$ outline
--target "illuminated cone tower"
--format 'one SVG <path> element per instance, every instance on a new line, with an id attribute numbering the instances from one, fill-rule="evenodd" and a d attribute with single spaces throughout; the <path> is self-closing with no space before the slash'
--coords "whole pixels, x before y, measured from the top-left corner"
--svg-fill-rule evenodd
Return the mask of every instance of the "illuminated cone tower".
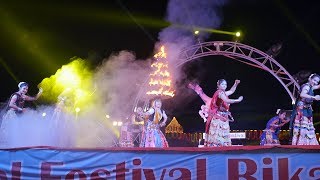
<path id="1" fill-rule="evenodd" d="M 174 89 L 172 86 L 172 82 L 170 73 L 168 69 L 169 65 L 167 60 L 164 46 L 162 46 L 159 52 L 154 55 L 155 60 L 157 60 L 150 66 L 153 70 L 149 78 L 149 86 L 148 90 L 146 94 L 153 97 L 160 96 L 161 96 L 162 99 L 169 98 L 174 96 Z"/>

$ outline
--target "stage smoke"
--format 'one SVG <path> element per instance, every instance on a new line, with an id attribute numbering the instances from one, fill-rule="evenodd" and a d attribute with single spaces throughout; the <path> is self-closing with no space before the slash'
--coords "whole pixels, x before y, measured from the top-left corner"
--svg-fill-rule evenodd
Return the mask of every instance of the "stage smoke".
<path id="1" fill-rule="evenodd" d="M 186 0 L 182 1 L 178 0 L 170 0 L 167 7 L 166 20 L 172 24 L 170 26 L 162 30 L 159 34 L 159 42 L 155 46 L 155 52 L 160 48 L 158 47 L 163 45 L 166 47 L 166 51 L 168 55 L 169 66 L 169 70 L 171 71 L 176 90 L 184 95 L 179 99 L 175 98 L 175 102 L 175 106 L 180 106 L 176 103 L 183 102 L 181 105 L 186 104 L 186 100 L 191 100 L 185 96 L 190 96 L 190 94 L 187 90 L 187 85 L 188 81 L 199 81 L 196 79 L 188 79 L 188 75 L 183 71 L 183 67 L 174 67 L 180 60 L 179 54 L 183 49 L 196 44 L 203 41 L 208 38 L 211 34 L 208 32 L 200 30 L 196 36 L 193 31 L 198 29 L 196 28 L 199 27 L 207 29 L 218 29 L 222 21 L 222 17 L 220 12 L 223 5 L 225 5 L 227 1 L 225 0 L 202 0 L 198 1 L 190 0 Z M 202 68 L 198 68 L 197 74 L 204 74 L 200 72 Z"/>

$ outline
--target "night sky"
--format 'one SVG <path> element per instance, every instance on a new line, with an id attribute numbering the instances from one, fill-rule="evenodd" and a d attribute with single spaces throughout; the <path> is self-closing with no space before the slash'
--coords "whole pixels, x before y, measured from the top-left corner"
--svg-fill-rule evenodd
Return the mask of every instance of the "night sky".
<path id="1" fill-rule="evenodd" d="M 0 60 L 0 78 L 1 82 L 0 101 L 5 102 L 16 89 L 18 81 L 28 81 L 31 85 L 30 94 L 36 93 L 36 85 L 43 79 L 55 73 L 61 66 L 70 62 L 70 58 L 77 56 L 88 60 L 93 68 L 101 63 L 102 59 L 113 53 L 123 50 L 129 50 L 136 54 L 137 59 L 147 59 L 153 55 L 155 44 L 158 40 L 159 32 L 169 25 L 165 20 L 168 1 L 122 0 L 96 1 L 47 1 L 27 1 L 5 0 L 0 3 Z M 273 44 L 282 43 L 282 49 L 275 59 L 292 75 L 304 70 L 319 73 L 320 62 L 320 26 L 316 17 L 320 17 L 320 1 L 307 1 L 309 2 L 282 0 L 235 0 L 223 1 L 219 0 L 225 4 L 217 11 L 221 19 L 221 24 L 218 29 L 235 32 L 240 29 L 243 35 L 240 42 L 266 52 Z M 197 79 L 207 95 L 212 96 L 216 88 L 217 79 L 223 78 L 227 80 L 229 87 L 231 87 L 235 79 L 240 79 L 241 83 L 232 98 L 236 98 L 241 95 L 245 97 L 242 103 L 231 105 L 231 110 L 237 122 L 231 123 L 231 129 L 263 129 L 267 121 L 274 116 L 277 108 L 291 109 L 291 99 L 279 82 L 270 74 L 264 71 L 228 58 L 220 56 L 209 56 L 184 64 L 183 69 L 189 79 Z M 164 101 L 164 106 L 170 119 L 175 116 L 182 125 L 186 132 L 203 131 L 203 122 L 197 113 L 202 102 L 192 91 L 178 89 L 176 98 Z M 230 35 L 213 33 L 204 41 L 233 41 L 234 37 Z M 319 102 L 315 102 L 314 110 L 318 115 L 320 111 Z M 319 115 L 315 119 L 315 123 L 320 120 Z M 319 131 L 319 125 L 315 128 Z"/>

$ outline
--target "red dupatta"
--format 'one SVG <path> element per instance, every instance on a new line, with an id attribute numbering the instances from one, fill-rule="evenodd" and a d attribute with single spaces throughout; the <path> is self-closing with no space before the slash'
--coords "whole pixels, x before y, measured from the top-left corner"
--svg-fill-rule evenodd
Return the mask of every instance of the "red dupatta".
<path id="1" fill-rule="evenodd" d="M 211 100 L 209 111 L 206 123 L 205 132 L 206 133 L 208 133 L 212 118 L 215 117 L 220 118 L 218 119 L 226 118 L 219 115 L 217 113 L 218 111 L 223 112 L 225 112 L 229 110 L 229 104 L 225 102 L 219 97 L 220 93 L 226 93 L 222 90 L 217 90 L 214 94 Z M 227 95 L 226 97 L 228 98 Z"/>

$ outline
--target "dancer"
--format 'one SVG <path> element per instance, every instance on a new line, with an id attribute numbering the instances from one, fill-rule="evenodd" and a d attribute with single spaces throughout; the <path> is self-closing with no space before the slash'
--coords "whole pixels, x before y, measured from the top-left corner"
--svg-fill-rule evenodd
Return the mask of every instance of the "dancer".
<path id="1" fill-rule="evenodd" d="M 229 99 L 229 96 L 233 94 L 241 80 L 235 80 L 234 84 L 230 90 L 226 91 L 227 83 L 225 79 L 220 79 L 217 83 L 217 89 L 212 98 L 209 98 L 203 91 L 201 87 L 197 84 L 193 85 L 189 83 L 188 87 L 194 90 L 201 98 L 204 101 L 205 105 L 199 113 L 203 113 L 204 117 L 205 117 L 207 113 L 206 124 L 205 130 L 206 136 L 204 145 L 208 147 L 231 146 L 230 131 L 229 121 L 233 121 L 229 108 L 230 104 L 242 102 L 243 98 L 241 95 L 238 99 Z"/>
<path id="2" fill-rule="evenodd" d="M 18 114 L 20 114 L 26 111 L 26 110 L 24 107 L 25 100 L 26 101 L 34 101 L 38 99 L 41 95 L 43 91 L 42 88 L 39 88 L 39 91 L 35 97 L 33 97 L 26 95 L 28 91 L 29 86 L 28 83 L 24 82 L 20 82 L 18 85 L 19 90 L 11 95 L 9 102 L 6 109 L 6 113 L 5 113 L 3 118 L 6 122 L 6 119 L 16 118 Z"/>
<path id="3" fill-rule="evenodd" d="M 282 126 L 289 122 L 291 120 L 288 118 L 286 118 L 286 111 L 284 110 L 278 109 L 276 113 L 277 115 L 269 120 L 267 123 L 266 127 L 260 138 L 260 144 L 261 146 L 266 145 L 280 145 L 280 142 L 278 136 Z"/>
<path id="4" fill-rule="evenodd" d="M 7 105 L 5 114 L 3 116 L 0 131 L 1 135 L 0 136 L 0 143 L 1 147 L 6 147 L 4 148 L 12 147 L 19 143 L 16 142 L 19 141 L 23 141 L 23 139 L 19 140 L 19 134 L 21 134 L 21 131 L 16 132 L 16 128 L 20 126 L 25 129 L 24 122 L 19 122 L 18 119 L 21 115 L 27 111 L 25 107 L 24 106 L 25 101 L 34 101 L 38 99 L 41 95 L 43 90 L 39 87 L 39 91 L 36 96 L 33 97 L 26 95 L 28 91 L 29 86 L 28 83 L 24 82 L 20 82 L 18 85 L 19 90 L 11 95 L 11 96 Z"/>
<path id="5" fill-rule="evenodd" d="M 140 125 L 138 126 L 144 125 L 145 117 L 144 119 L 143 111 L 142 107 L 137 107 L 136 112 L 132 114 L 131 121 L 133 122 L 130 122 L 134 125 Z"/>
<path id="6" fill-rule="evenodd" d="M 144 114 L 149 117 L 145 124 L 145 128 L 142 134 L 141 140 L 140 147 L 169 147 L 168 143 L 164 135 L 160 129 L 160 127 L 166 126 L 165 125 L 167 120 L 167 116 L 164 110 L 161 109 L 162 105 L 162 103 L 160 99 L 155 99 L 152 103 L 152 104 L 149 110 L 145 113 Z"/>
<path id="7" fill-rule="evenodd" d="M 74 112 L 75 106 L 75 100 L 74 96 L 75 92 L 72 88 L 67 88 L 63 91 L 61 92 L 57 98 L 57 102 L 56 102 L 52 117 L 51 119 L 56 123 L 56 127 L 62 120 L 68 119 L 72 119 L 73 114 L 70 112 Z"/>
<path id="8" fill-rule="evenodd" d="M 73 92 L 71 88 L 68 88 L 65 90 L 58 96 L 52 116 L 50 121 L 48 121 L 48 125 L 47 126 L 51 128 L 47 131 L 52 135 L 50 136 L 44 137 L 46 138 L 48 142 L 47 144 L 51 146 L 60 147 L 68 147 L 68 148 L 77 146 L 76 145 L 76 137 L 75 122 L 75 118 L 73 114 L 71 113 L 74 108 L 73 97 Z"/>
<path id="9" fill-rule="evenodd" d="M 126 122 L 124 122 L 120 129 L 119 146 L 122 147 L 134 147 L 135 145 L 135 141 L 137 140 L 140 142 L 140 139 L 137 139 L 138 137 L 142 131 L 142 127 L 140 127 L 144 124 L 143 113 L 143 109 L 140 107 L 138 107 L 135 112 L 132 113 L 130 121 L 128 118 Z M 139 131 L 137 135 L 137 130 Z M 139 146 L 140 143 L 137 145 Z M 137 126 L 138 128 L 138 129 L 136 128 Z"/>
<path id="10" fill-rule="evenodd" d="M 312 105 L 314 100 L 319 101 L 320 99 L 320 95 L 314 95 L 314 90 L 319 89 L 320 89 L 319 80 L 320 82 L 320 76 L 317 74 L 311 74 L 308 79 L 308 82 L 306 83 L 301 86 L 300 97 L 298 102 L 302 101 L 301 102 L 300 107 L 297 103 L 297 106 L 295 114 L 295 120 L 294 124 L 293 133 L 294 133 L 292 141 L 292 145 L 319 145 L 319 144 L 316 138 L 314 125 L 313 124 L 313 112 Z"/>
<path id="11" fill-rule="evenodd" d="M 133 141 L 132 133 L 131 128 L 132 127 L 130 121 L 128 121 L 123 123 L 120 129 L 119 146 L 122 147 L 132 147 L 134 146 Z"/>
<path id="12" fill-rule="evenodd" d="M 316 134 L 314 134 L 314 129 L 313 124 L 310 124 L 308 120 L 308 119 L 303 117 L 303 111 L 304 105 L 302 101 L 298 101 L 296 105 L 295 117 L 294 121 L 293 130 L 292 145 L 307 145 L 311 143 L 309 142 L 308 142 L 310 138 L 308 137 L 311 136 L 311 137 Z M 316 144 L 316 142 L 313 143 Z"/>

